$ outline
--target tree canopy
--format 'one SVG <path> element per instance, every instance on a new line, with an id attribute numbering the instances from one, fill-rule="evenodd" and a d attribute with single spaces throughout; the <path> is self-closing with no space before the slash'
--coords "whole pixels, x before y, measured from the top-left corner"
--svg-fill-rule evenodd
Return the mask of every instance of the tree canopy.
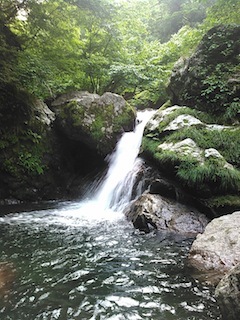
<path id="1" fill-rule="evenodd" d="M 69 90 L 87 90 L 91 92 L 102 93 L 106 91 L 112 91 L 123 95 L 138 105 L 145 104 L 154 105 L 167 99 L 165 90 L 173 65 L 179 58 L 188 56 L 196 46 L 206 30 L 219 23 L 239 23 L 240 11 L 240 5 L 238 0 L 134 0 L 128 1 L 114 0 L 0 0 L 0 84 L 13 83 L 24 88 L 39 98 L 47 99 Z"/>

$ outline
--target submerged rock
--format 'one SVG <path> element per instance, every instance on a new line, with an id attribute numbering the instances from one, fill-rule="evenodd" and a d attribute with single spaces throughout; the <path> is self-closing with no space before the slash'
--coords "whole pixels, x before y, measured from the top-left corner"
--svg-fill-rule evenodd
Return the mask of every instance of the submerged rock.
<path id="1" fill-rule="evenodd" d="M 120 135 L 125 131 L 129 131 L 133 129 L 135 121 L 135 112 L 124 99 L 124 98 L 116 94 L 108 92 L 101 96 L 87 92 L 74 92 L 60 96 L 52 104 L 52 108 L 56 114 L 56 121 L 59 128 L 70 140 L 79 141 L 85 143 L 89 148 L 97 150 L 101 154 L 105 155 L 112 152 Z"/>
<path id="2" fill-rule="evenodd" d="M 238 265 L 229 271 L 221 280 L 217 286 L 215 291 L 215 295 L 218 303 L 224 320 L 239 320 L 240 310 L 240 264 L 238 264 Z"/>
<path id="3" fill-rule="evenodd" d="M 204 232 L 203 231 L 209 220 L 205 216 L 197 211 L 177 202 L 160 196 L 156 194 L 143 194 L 126 210 L 125 214 L 128 220 L 132 222 L 135 228 L 139 229 L 140 231 L 149 232 L 151 227 L 160 231 L 188 236 L 196 236 L 196 234 Z"/>
<path id="4" fill-rule="evenodd" d="M 16 275 L 16 270 L 13 265 L 12 263 L 6 262 L 0 262 L 0 299 L 3 300 L 7 300 L 12 288 L 15 281 Z"/>
<path id="5" fill-rule="evenodd" d="M 228 271 L 233 267 L 240 264 L 240 236 L 239 238 L 240 230 L 240 211 L 239 211 L 212 220 L 207 226 L 203 234 L 199 234 L 193 243 L 188 258 L 188 264 L 198 273 L 207 274 L 205 275 L 211 274 L 214 282 L 219 281 L 227 271 Z M 209 280 L 211 283 L 211 278 Z"/>

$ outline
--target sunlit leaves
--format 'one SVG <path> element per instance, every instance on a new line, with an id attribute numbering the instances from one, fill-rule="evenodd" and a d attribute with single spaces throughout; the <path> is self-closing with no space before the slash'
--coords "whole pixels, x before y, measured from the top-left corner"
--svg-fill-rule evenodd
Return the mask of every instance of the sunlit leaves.
<path id="1" fill-rule="evenodd" d="M 206 26 L 207 24 L 208 28 L 214 26 L 214 25 L 225 24 L 240 24 L 240 4 L 239 0 L 217 0 L 215 4 L 209 9 L 208 14 L 206 21 Z"/>

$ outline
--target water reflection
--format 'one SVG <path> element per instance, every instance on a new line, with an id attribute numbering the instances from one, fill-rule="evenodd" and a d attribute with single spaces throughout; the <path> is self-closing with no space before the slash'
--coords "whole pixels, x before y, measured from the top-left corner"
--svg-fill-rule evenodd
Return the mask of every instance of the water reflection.
<path id="1" fill-rule="evenodd" d="M 15 280 L 16 274 L 16 270 L 13 264 L 8 262 L 0 262 L 0 300 L 2 300 L 6 301 L 8 298 L 11 292 L 12 287 Z"/>

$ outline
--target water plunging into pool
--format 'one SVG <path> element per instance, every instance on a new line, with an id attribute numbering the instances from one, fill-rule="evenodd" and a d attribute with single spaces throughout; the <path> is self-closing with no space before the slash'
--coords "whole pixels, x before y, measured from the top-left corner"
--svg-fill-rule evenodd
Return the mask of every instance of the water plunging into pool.
<path id="1" fill-rule="evenodd" d="M 137 175 L 142 165 L 142 160 L 137 157 L 145 123 L 152 113 L 146 112 L 141 114 L 134 132 L 124 133 L 114 152 L 109 158 L 109 167 L 106 174 L 91 196 L 79 202 L 53 203 L 42 204 L 43 207 L 25 211 L 24 207 L 18 208 L 12 213 L 0 218 L 0 319 L 19 320 L 106 320 L 184 320 L 221 319 L 213 295 L 211 288 L 199 284 L 186 274 L 184 267 L 184 260 L 191 244 L 190 239 L 175 243 L 169 240 L 164 240 L 156 234 L 141 235 L 126 221 L 122 212 L 132 199 L 132 193 Z"/>
<path id="2" fill-rule="evenodd" d="M 147 111 L 143 112 L 138 112 L 137 123 L 134 132 L 125 132 L 117 145 L 114 153 L 109 158 L 109 169 L 94 198 L 95 201 L 104 209 L 112 209 L 116 211 L 122 211 L 129 203 L 131 199 L 134 184 L 138 173 L 141 169 L 142 161 L 138 156 L 140 146 L 145 125 L 154 113 L 154 111 Z"/>

